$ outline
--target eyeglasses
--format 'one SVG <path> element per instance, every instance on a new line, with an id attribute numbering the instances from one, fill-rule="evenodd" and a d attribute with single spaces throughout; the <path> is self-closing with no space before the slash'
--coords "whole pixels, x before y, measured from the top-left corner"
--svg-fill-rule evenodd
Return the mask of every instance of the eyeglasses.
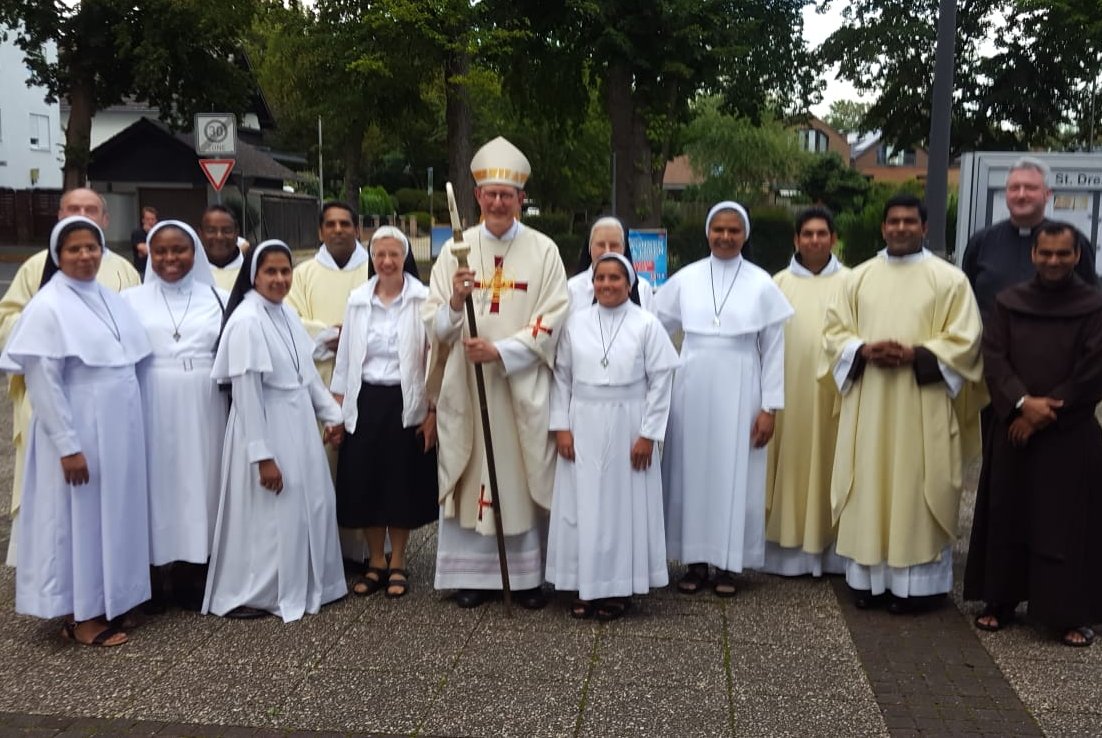
<path id="1" fill-rule="evenodd" d="M 516 200 L 517 194 L 514 190 L 490 191 L 483 189 L 481 192 L 485 198 L 492 201 L 496 199 L 506 203 Z"/>

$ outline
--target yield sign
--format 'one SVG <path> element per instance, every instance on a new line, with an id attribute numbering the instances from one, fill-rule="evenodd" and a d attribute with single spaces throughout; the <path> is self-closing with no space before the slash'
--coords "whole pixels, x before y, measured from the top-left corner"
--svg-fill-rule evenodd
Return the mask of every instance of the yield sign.
<path id="1" fill-rule="evenodd" d="M 235 160 L 231 159 L 200 159 L 199 164 L 208 180 L 215 191 L 220 191 L 227 180 L 235 164 Z"/>

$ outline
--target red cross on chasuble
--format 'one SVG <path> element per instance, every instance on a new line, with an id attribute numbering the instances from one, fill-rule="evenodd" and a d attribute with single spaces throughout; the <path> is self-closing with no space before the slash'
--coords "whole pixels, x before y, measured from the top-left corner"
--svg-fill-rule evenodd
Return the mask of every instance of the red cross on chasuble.
<path id="1" fill-rule="evenodd" d="M 481 522 L 483 519 L 483 513 L 484 509 L 492 507 L 492 502 L 487 498 L 485 485 L 480 485 L 480 492 L 478 502 L 478 515 L 477 519 Z"/>
<path id="2" fill-rule="evenodd" d="M 476 280 L 474 284 L 476 289 L 491 290 L 490 313 L 499 313 L 501 298 L 503 290 L 512 290 L 527 291 L 528 283 L 504 278 L 503 266 L 504 256 L 494 256 L 494 272 L 491 281 L 487 282 Z"/>
<path id="3" fill-rule="evenodd" d="M 534 324 L 531 326 L 532 330 L 532 337 L 537 338 L 540 332 L 550 335 L 552 334 L 552 328 L 542 324 L 542 315 L 538 315 Z"/>

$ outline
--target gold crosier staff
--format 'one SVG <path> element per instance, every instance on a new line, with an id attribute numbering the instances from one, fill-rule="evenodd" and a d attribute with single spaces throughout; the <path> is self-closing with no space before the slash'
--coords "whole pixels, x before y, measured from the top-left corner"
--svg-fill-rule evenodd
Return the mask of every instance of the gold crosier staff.
<path id="1" fill-rule="evenodd" d="M 491 425 L 488 406 L 483 367 L 481 363 L 474 364 L 479 402 L 491 496 L 491 502 L 501 575 L 504 607 L 507 615 L 511 616 L 511 594 L 501 508 L 491 432 Z M 456 258 L 460 268 L 468 268 L 467 258 L 471 247 L 464 242 L 463 233 L 452 184 L 447 182 L 445 187 L 453 234 L 451 252 Z M 469 293 L 465 300 L 465 305 L 469 334 L 471 338 L 478 338 L 473 296 Z"/>

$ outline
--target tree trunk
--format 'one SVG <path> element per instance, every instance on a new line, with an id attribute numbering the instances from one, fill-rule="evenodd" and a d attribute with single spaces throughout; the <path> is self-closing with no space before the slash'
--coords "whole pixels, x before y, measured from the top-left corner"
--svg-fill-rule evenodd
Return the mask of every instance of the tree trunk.
<path id="1" fill-rule="evenodd" d="M 350 127 L 346 138 L 343 144 L 343 161 L 345 169 L 343 195 L 344 202 L 351 206 L 355 214 L 360 214 L 360 201 L 359 194 L 363 180 L 361 170 L 363 155 L 363 149 L 366 127 L 362 120 L 350 121 Z"/>
<path id="2" fill-rule="evenodd" d="M 652 151 L 646 133 L 645 122 L 632 97 L 633 75 L 627 63 L 617 61 L 609 66 L 606 79 L 606 106 L 611 124 L 611 140 L 613 156 L 615 214 L 629 227 L 654 227 L 660 224 L 659 198 L 653 183 Z"/>
<path id="3" fill-rule="evenodd" d="M 94 90 L 92 81 L 75 79 L 69 91 L 70 114 L 66 130 L 65 155 L 65 162 L 63 170 L 63 187 L 66 191 L 87 185 L 87 173 L 90 156 L 90 139 L 91 123 L 94 112 Z"/>
<path id="4" fill-rule="evenodd" d="M 471 138 L 472 117 L 466 80 L 470 65 L 469 55 L 465 48 L 446 51 L 444 62 L 448 159 L 448 177 L 453 186 L 460 216 L 465 226 L 470 226 L 478 221 L 473 182 L 470 172 L 470 165 L 473 154 Z"/>

